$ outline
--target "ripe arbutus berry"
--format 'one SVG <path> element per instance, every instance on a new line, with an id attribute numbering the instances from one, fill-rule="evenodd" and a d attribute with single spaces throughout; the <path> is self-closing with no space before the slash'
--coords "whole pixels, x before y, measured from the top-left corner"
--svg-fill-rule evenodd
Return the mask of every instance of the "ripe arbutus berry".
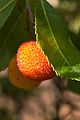
<path id="1" fill-rule="evenodd" d="M 28 41 L 23 43 L 22 43 L 17 51 L 17 64 L 19 69 L 23 75 L 32 80 L 39 81 L 41 81 L 53 78 L 55 76 L 56 76 L 55 70 L 54 72 L 53 69 L 51 65 L 48 61 L 46 55 L 44 55 L 44 54 L 39 46 L 39 44 L 37 42 L 33 41 Z"/>

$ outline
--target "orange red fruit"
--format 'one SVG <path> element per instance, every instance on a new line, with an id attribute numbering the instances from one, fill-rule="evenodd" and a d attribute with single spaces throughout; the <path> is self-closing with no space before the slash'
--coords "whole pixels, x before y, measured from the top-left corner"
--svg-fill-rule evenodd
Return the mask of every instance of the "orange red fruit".
<path id="1" fill-rule="evenodd" d="M 20 72 L 18 68 L 16 58 L 16 54 L 15 57 L 14 55 L 9 63 L 8 68 L 8 76 L 11 83 L 15 86 L 19 88 L 25 89 L 28 90 L 38 87 L 40 85 L 41 81 L 35 81 L 31 80 L 25 76 Z"/>
<path id="2" fill-rule="evenodd" d="M 36 81 L 40 81 L 50 79 L 54 77 L 55 76 L 56 76 L 55 70 L 54 72 L 53 69 L 51 65 L 50 63 L 49 65 L 46 55 L 44 55 L 44 54 L 39 46 L 39 44 L 34 41 L 28 41 L 23 43 L 22 43 L 18 49 L 17 52 L 17 63 L 18 67 L 22 74 L 28 78 L 28 79 Z"/>

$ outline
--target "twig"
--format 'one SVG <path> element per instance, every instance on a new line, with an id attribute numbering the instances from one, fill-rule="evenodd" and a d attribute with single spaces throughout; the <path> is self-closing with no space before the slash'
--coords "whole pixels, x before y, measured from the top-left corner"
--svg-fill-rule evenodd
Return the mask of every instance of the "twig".
<path id="1" fill-rule="evenodd" d="M 63 94 L 66 89 L 68 84 L 68 80 L 63 78 L 62 80 L 60 76 L 57 76 L 54 80 L 54 84 L 55 84 L 57 89 L 59 90 L 60 98 L 58 102 L 56 104 L 56 114 L 57 112 L 56 120 L 60 120 L 59 113 L 61 105 L 65 102 L 65 100 L 63 96 Z"/>

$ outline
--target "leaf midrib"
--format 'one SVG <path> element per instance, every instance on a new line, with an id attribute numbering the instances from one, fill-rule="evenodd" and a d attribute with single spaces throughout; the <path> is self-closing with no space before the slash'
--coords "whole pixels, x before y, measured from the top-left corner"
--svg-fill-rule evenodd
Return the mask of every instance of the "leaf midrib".
<path id="1" fill-rule="evenodd" d="M 70 65 L 70 64 L 65 57 L 61 51 L 56 41 L 55 36 L 54 36 L 51 28 L 49 22 L 45 9 L 44 5 L 43 0 L 41 0 L 41 3 L 44 14 L 46 19 L 51 33 L 53 38 L 55 41 L 57 47 L 60 53 L 68 65 Z"/>

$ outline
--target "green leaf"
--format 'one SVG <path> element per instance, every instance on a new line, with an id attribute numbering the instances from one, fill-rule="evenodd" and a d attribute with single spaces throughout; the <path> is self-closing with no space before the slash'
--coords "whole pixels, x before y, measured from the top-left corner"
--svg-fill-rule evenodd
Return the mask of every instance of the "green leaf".
<path id="1" fill-rule="evenodd" d="M 68 80 L 68 85 L 67 89 L 73 92 L 80 94 L 80 82 L 72 80 Z"/>
<path id="2" fill-rule="evenodd" d="M 74 43 L 78 50 L 79 49 L 80 51 L 80 31 L 79 33 L 75 33 L 70 31 L 70 36 L 73 43 L 73 45 Z"/>
<path id="3" fill-rule="evenodd" d="M 16 2 L 16 0 L 0 0 L 0 28 L 1 28 L 7 19 L 10 15 L 13 9 Z"/>
<path id="4" fill-rule="evenodd" d="M 70 34 L 63 19 L 59 16 L 55 9 L 50 5 L 49 5 L 47 1 L 43 0 L 39 0 L 36 10 L 35 16 L 36 32 L 37 36 L 37 40 L 39 43 L 42 49 L 47 56 L 49 61 L 53 66 L 59 76 L 60 75 L 62 77 L 69 78 L 73 79 L 80 80 L 80 48 L 79 50 L 71 40 L 70 35 Z"/>
<path id="5" fill-rule="evenodd" d="M 17 6 L 15 6 L 10 16 L 7 20 L 2 28 L 1 27 L 0 34 L 0 70 L 4 70 L 7 66 L 8 68 L 8 64 L 11 58 L 15 53 L 16 55 L 16 52 L 20 44 L 23 43 L 23 42 L 28 40 L 27 33 L 27 31 L 25 29 L 26 27 L 24 15 L 18 10 Z M 25 1 L 23 0 L 19 0 L 19 1 L 21 5 L 22 9 L 24 9 L 25 3 Z"/>

